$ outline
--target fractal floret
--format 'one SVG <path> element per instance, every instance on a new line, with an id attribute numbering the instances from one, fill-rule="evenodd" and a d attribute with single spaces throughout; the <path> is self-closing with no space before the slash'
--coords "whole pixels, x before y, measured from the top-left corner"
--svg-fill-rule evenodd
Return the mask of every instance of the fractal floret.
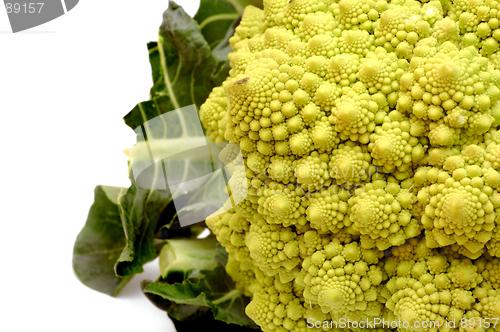
<path id="1" fill-rule="evenodd" d="M 210 216 L 205 222 L 230 255 L 226 269 L 240 291 L 251 298 L 245 313 L 264 331 L 336 330 L 316 322 L 383 318 L 387 322 L 407 321 L 408 325 L 373 326 L 380 331 L 500 331 L 493 323 L 500 314 L 500 2 L 489 0 L 445 0 L 437 1 L 391 0 L 265 0 L 263 10 L 248 5 L 230 43 L 233 51 L 229 56 L 231 71 L 220 87 L 215 88 L 200 109 L 201 120 L 212 141 L 236 143 L 243 153 L 248 191 L 241 202 L 229 210 L 227 206 Z M 417 327 L 415 323 L 439 322 L 434 326 Z M 490 319 L 490 326 L 469 325 Z"/>

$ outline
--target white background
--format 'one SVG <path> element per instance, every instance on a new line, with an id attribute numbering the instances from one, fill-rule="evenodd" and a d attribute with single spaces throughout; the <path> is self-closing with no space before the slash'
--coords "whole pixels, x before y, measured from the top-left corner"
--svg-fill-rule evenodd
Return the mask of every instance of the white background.
<path id="1" fill-rule="evenodd" d="M 77 6 L 65 15 L 46 24 L 12 35 L 5 10 L 0 7 L 0 183 L 2 190 L 0 196 L 0 256 L 0 300 L 3 305 L 0 314 L 0 331 L 37 331 L 66 332 L 137 331 L 158 332 L 175 331 L 165 312 L 158 309 L 140 292 L 139 284 L 142 279 L 156 279 L 158 272 L 157 261 L 145 265 L 146 272 L 133 278 L 117 298 L 93 291 L 79 282 L 72 270 L 72 251 L 75 238 L 85 222 L 96 185 L 129 186 L 126 158 L 122 151 L 135 143 L 135 136 L 122 119 L 137 103 L 148 99 L 151 77 L 146 44 L 157 39 L 157 31 L 168 2 L 155 0 L 136 1 L 122 0 L 81 0 Z M 177 1 L 193 16 L 199 5 L 199 0 Z"/>

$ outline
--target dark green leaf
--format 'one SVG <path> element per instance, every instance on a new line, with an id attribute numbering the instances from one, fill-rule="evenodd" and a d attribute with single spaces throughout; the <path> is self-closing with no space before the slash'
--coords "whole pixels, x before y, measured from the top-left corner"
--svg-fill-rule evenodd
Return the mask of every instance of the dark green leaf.
<path id="1" fill-rule="evenodd" d="M 212 50 L 212 54 L 219 63 L 223 63 L 226 68 L 228 74 L 230 68 L 229 63 L 228 56 L 232 49 L 229 40 L 235 33 L 235 28 L 240 24 L 240 19 L 236 19 L 233 23 L 227 30 L 226 34 L 217 46 Z"/>
<path id="2" fill-rule="evenodd" d="M 227 332 L 257 332 L 256 328 L 253 328 L 245 326 L 241 326 L 233 324 L 228 324 L 222 321 L 215 320 L 211 312 L 209 311 L 201 315 L 196 317 L 189 320 L 176 320 L 175 318 L 171 317 L 173 323 L 177 332 L 191 332 L 197 330 L 202 327 L 208 331 Z"/>
<path id="3" fill-rule="evenodd" d="M 90 209 L 86 224 L 79 234 L 74 245 L 73 260 L 73 268 L 77 276 L 83 284 L 93 289 L 113 296 L 117 294 L 120 290 L 131 279 L 117 277 L 114 272 L 114 265 L 125 245 L 126 241 L 123 229 L 121 223 L 118 205 L 118 196 L 121 188 L 100 186 L 95 187 L 95 197 L 94 202 Z"/>
<path id="4" fill-rule="evenodd" d="M 233 5 L 240 14 L 243 14 L 243 12 L 246 6 L 251 5 L 255 6 L 262 9 L 263 7 L 263 0 L 226 0 L 229 2 Z"/>
<path id="5" fill-rule="evenodd" d="M 167 86 L 164 93 L 171 97 L 173 109 L 176 109 L 193 104 L 199 106 L 203 103 L 213 87 L 212 76 L 214 74 L 217 64 L 211 53 L 210 47 L 200 31 L 197 23 L 179 6 L 175 2 L 170 1 L 168 10 L 164 12 L 163 21 L 160 27 L 159 40 L 159 49 L 161 64 L 163 71 L 163 77 Z"/>
<path id="6" fill-rule="evenodd" d="M 190 25 L 198 24 L 198 31 L 211 49 L 215 62 L 211 76 L 213 86 L 219 86 L 228 75 L 229 67 L 229 62 L 227 56 L 232 50 L 229 44 L 229 38 L 234 34 L 234 30 L 239 22 L 245 6 L 252 5 L 263 8 L 262 0 L 201 0 L 199 9 Z M 157 42 L 150 42 L 148 46 L 149 58 L 152 70 L 152 77 L 154 84 L 150 92 L 150 99 L 157 95 L 165 94 L 168 88 L 163 78 L 164 66 L 168 65 L 172 67 L 175 65 L 169 57 L 167 61 L 171 64 L 162 63 L 160 53 Z M 185 42 L 178 42 L 179 34 L 170 34 L 171 38 L 166 42 L 175 45 L 181 45 L 183 50 L 196 45 L 196 53 L 200 50 L 204 49 L 199 41 L 195 44 L 193 43 L 189 45 Z M 183 62 L 181 66 L 189 70 L 194 68 L 192 64 Z M 167 32 L 173 28 L 164 22 L 161 27 L 165 27 L 165 34 L 169 35 Z M 204 63 L 212 65 L 211 59 L 204 54 Z M 170 20 L 173 14 L 168 14 L 163 18 Z M 181 13 L 184 21 L 191 20 L 182 13 Z M 172 7 L 170 7 L 171 13 L 178 12 Z M 130 120 L 126 118 L 126 122 L 132 127 L 133 125 L 129 124 Z M 134 109 L 131 113 L 137 113 L 138 109 Z"/>
<path id="7" fill-rule="evenodd" d="M 113 247 L 115 254 L 114 259 L 118 258 L 115 265 L 115 273 L 120 277 L 130 276 L 143 271 L 142 265 L 156 257 L 154 238 L 160 216 L 167 207 L 173 208 L 171 194 L 166 185 L 165 168 L 182 171 L 176 177 L 181 181 L 188 178 L 194 178 L 208 166 L 199 164 L 194 157 L 190 161 L 170 159 L 167 166 L 164 161 L 151 162 L 151 153 L 158 155 L 158 146 L 169 147 L 180 147 L 190 139 L 201 139 L 190 134 L 190 128 L 177 125 L 178 121 L 165 122 L 151 121 L 161 115 L 188 105 L 200 106 L 205 100 L 212 88 L 220 83 L 227 75 L 226 60 L 223 50 L 219 58 L 225 58 L 219 61 L 213 57 L 209 44 L 205 40 L 196 21 L 191 18 L 176 3 L 172 2 L 165 12 L 158 43 L 148 43 L 154 85 L 151 91 L 151 100 L 138 104 L 123 120 L 138 133 L 138 147 L 136 151 L 141 150 L 145 151 L 144 158 L 140 162 L 152 164 L 135 179 L 131 173 L 132 186 L 122 196 L 117 207 L 122 225 L 124 233 L 119 248 Z M 199 188 L 181 188 L 191 193 Z M 152 148 L 153 141 L 165 143 Z M 115 253 L 122 249 L 121 255 Z M 191 204 L 191 209 L 197 207 Z"/>
<path id="8" fill-rule="evenodd" d="M 151 100 L 139 104 L 128 114 L 124 117 L 125 122 L 138 133 L 138 142 L 134 148 L 135 160 L 131 163 L 143 163 L 142 171 L 136 178 L 131 174 L 133 184 L 120 201 L 120 212 L 127 243 L 115 267 L 116 272 L 120 277 L 142 272 L 142 265 L 155 257 L 154 242 L 154 233 L 159 216 L 171 202 L 171 196 L 166 184 L 166 176 L 165 169 L 180 171 L 174 176 L 180 182 L 203 173 L 207 166 L 193 158 L 184 157 L 165 161 L 158 157 L 165 153 L 162 149 L 180 148 L 188 144 L 190 139 L 205 139 L 200 133 L 193 134 L 190 121 L 161 121 L 160 115 L 194 104 L 198 107 L 204 102 L 213 87 L 221 82 L 227 75 L 222 68 L 226 62 L 219 62 L 213 57 L 210 47 L 203 37 L 195 20 L 190 17 L 175 2 L 170 2 L 169 7 L 164 13 L 164 18 L 160 30 L 158 43 L 150 43 L 148 47 L 154 85 L 151 91 Z M 190 192 L 198 188 L 180 188 Z M 182 118 L 182 112 L 176 111 L 177 115 Z M 188 123 L 180 127 L 179 123 Z"/>
<path id="9" fill-rule="evenodd" d="M 162 112 L 164 105 L 159 101 L 165 97 L 161 96 L 152 101 L 142 103 L 137 106 L 145 120 L 153 114 L 162 114 L 162 116 L 155 116 L 136 129 L 138 141 L 133 147 L 129 149 L 132 186 L 120 201 L 120 213 L 127 240 L 127 244 L 116 265 L 116 273 L 120 276 L 126 276 L 142 272 L 142 265 L 155 257 L 155 253 L 153 241 L 158 220 L 167 207 L 172 208 L 172 198 L 176 199 L 176 203 L 189 197 L 203 187 L 206 181 L 201 177 L 214 171 L 208 147 L 197 112 L 194 107 Z M 197 147 L 189 149 L 190 145 Z M 197 182 L 193 179 L 202 179 Z"/>
<path id="10" fill-rule="evenodd" d="M 158 295 L 151 293 L 146 292 L 144 293 L 151 302 L 161 309 L 168 312 L 169 316 L 178 320 L 191 320 L 196 318 L 211 310 L 209 307 L 192 305 L 182 304 L 178 304 L 162 297 Z M 144 289 L 153 281 L 147 280 L 143 280 L 141 283 L 141 288 L 144 292 Z M 213 315 L 211 315 L 211 316 L 213 320 Z"/>
<path id="11" fill-rule="evenodd" d="M 238 19 L 241 15 L 228 0 L 201 0 L 199 9 L 194 18 L 197 22 L 204 37 L 213 50 L 225 37 L 227 32 L 230 28 L 234 21 Z"/>
<path id="12" fill-rule="evenodd" d="M 204 37 L 212 49 L 212 53 L 218 64 L 215 75 L 213 75 L 215 86 L 221 85 L 228 75 L 230 68 L 228 59 L 228 55 L 232 50 L 228 39 L 233 36 L 236 28 L 239 24 L 241 17 L 246 6 L 252 5 L 263 9 L 263 0 L 201 0 L 199 9 L 194 18 L 197 22 Z"/>
<path id="13" fill-rule="evenodd" d="M 150 91 L 150 100 L 158 93 L 166 89 L 165 82 L 162 77 L 162 68 L 160 62 L 160 55 L 158 49 L 158 42 L 151 42 L 147 44 L 147 46 L 149 55 L 149 59 L 152 73 L 153 86 Z"/>
<path id="14" fill-rule="evenodd" d="M 126 244 L 117 261 L 116 260 L 115 271 L 118 276 L 129 276 L 143 272 L 142 265 L 155 258 L 156 254 L 154 238 L 156 225 L 163 211 L 171 202 L 170 192 L 165 189 L 145 189 L 133 184 L 121 198 L 119 206 L 120 215 L 126 238 Z"/>
<path id="15" fill-rule="evenodd" d="M 168 222 L 159 220 L 161 216 L 168 216 L 169 220 L 176 219 L 171 194 L 166 185 L 165 176 L 165 167 L 182 170 L 179 180 L 196 176 L 205 165 L 196 165 L 196 158 L 191 158 L 190 163 L 183 160 L 170 160 L 170 165 L 163 161 L 151 162 L 152 153 L 159 154 L 158 148 L 149 146 L 155 141 L 164 142 L 167 147 L 178 147 L 190 140 L 189 128 L 178 126 L 176 121 L 169 122 L 151 121 L 161 115 L 192 104 L 198 107 L 203 103 L 214 86 L 219 86 L 227 76 L 229 70 L 227 56 L 230 51 L 228 39 L 234 32 L 234 20 L 226 19 L 226 31 L 219 29 L 220 25 L 210 23 L 209 15 L 218 15 L 207 7 L 213 1 L 203 0 L 201 10 L 197 17 L 206 20 L 202 34 L 196 21 L 188 16 L 177 4 L 171 1 L 160 28 L 159 41 L 148 44 L 149 55 L 154 85 L 151 90 L 151 100 L 139 104 L 124 117 L 125 122 L 138 133 L 138 149 L 146 152 L 138 161 L 149 165 L 146 172 L 141 172 L 136 179 L 131 171 L 132 186 L 117 199 L 118 193 L 111 189 L 113 199 L 105 198 L 103 186 L 96 188 L 96 200 L 89 213 L 89 220 L 79 235 L 75 247 L 74 270 L 83 283 L 95 289 L 115 295 L 132 275 L 143 271 L 142 265 L 155 257 L 161 245 L 155 242 L 154 235 Z M 226 13 L 241 13 L 248 0 L 220 0 L 216 2 L 219 9 L 226 8 Z M 206 189 L 197 194 L 197 188 L 189 188 L 189 194 L 184 198 L 189 204 L 185 212 L 207 207 L 207 203 L 197 204 L 193 198 L 206 198 Z M 211 37 L 211 46 L 205 39 L 203 34 Z M 200 233 L 198 229 L 189 236 Z"/>
<path id="16" fill-rule="evenodd" d="M 205 239 L 176 239 L 168 240 L 160 255 L 160 265 L 161 277 L 157 281 L 145 285 L 143 290 L 151 299 L 153 294 L 163 299 L 180 304 L 203 307 L 209 307 L 212 311 L 215 318 L 227 323 L 255 327 L 254 323 L 246 315 L 244 311 L 249 299 L 236 289 L 234 283 L 225 270 L 225 266 L 227 259 L 227 254 L 212 236 Z M 199 313 L 196 307 L 191 307 L 182 311 L 177 307 L 171 307 L 167 305 L 166 310 L 176 310 L 175 316 L 179 317 L 179 312 L 190 312 Z M 158 303 L 158 298 L 152 302 Z"/>
<path id="17" fill-rule="evenodd" d="M 181 199 L 185 196 L 189 196 L 204 185 L 204 181 L 191 181 L 213 171 L 212 162 L 206 156 L 209 152 L 198 115 L 195 109 L 185 109 L 162 112 L 164 105 L 160 102 L 165 96 L 161 96 L 152 101 L 139 104 L 140 115 L 146 119 L 153 117 L 135 130 L 138 135 L 138 143 L 129 149 L 131 170 L 131 179 L 133 184 L 120 201 L 120 213 L 127 240 L 127 244 L 116 265 L 116 273 L 120 276 L 131 275 L 142 272 L 142 265 L 155 257 L 154 240 L 157 223 L 164 210 L 168 207 L 173 208 L 171 204 L 172 198 Z M 200 148 L 184 150 L 188 146 L 196 146 Z M 172 190 L 167 186 L 167 173 L 170 180 L 168 184 Z M 133 170 L 138 170 L 138 174 L 134 177 Z M 151 116 L 162 113 L 166 116 Z"/>
<path id="18" fill-rule="evenodd" d="M 217 173 L 213 173 L 210 179 L 198 190 L 188 197 L 186 197 L 186 201 L 184 207 L 176 212 L 184 218 L 189 218 L 193 215 L 199 215 L 201 211 L 208 211 L 203 214 L 209 215 L 218 210 L 221 206 L 228 198 L 225 194 L 226 180 L 224 177 L 222 171 Z"/>
<path id="19" fill-rule="evenodd" d="M 153 293 L 144 292 L 145 294 L 151 302 L 161 309 L 167 312 L 175 327 L 177 332 L 190 332 L 199 329 L 201 326 L 208 331 L 213 330 L 220 332 L 230 331 L 233 332 L 256 332 L 255 328 L 251 328 L 246 326 L 241 326 L 232 324 L 228 324 L 222 321 L 214 319 L 213 315 L 210 308 L 206 306 L 199 306 L 183 304 L 178 304 Z M 141 288 L 144 290 L 146 286 L 152 283 L 150 280 L 144 280 L 141 284 Z"/>
<path id="20" fill-rule="evenodd" d="M 210 46 L 204 38 L 196 21 L 192 18 L 176 3 L 171 1 L 168 9 L 164 12 L 163 19 L 159 32 L 159 39 L 157 45 L 150 43 L 148 47 L 154 85 L 150 93 L 153 102 L 160 106 L 156 110 L 166 112 L 194 104 L 198 108 L 207 98 L 213 87 L 219 84 L 223 78 L 227 77 L 227 72 L 221 70 L 225 64 L 216 60 L 212 54 Z M 134 130 L 146 121 L 151 119 L 150 116 L 157 116 L 156 113 L 141 112 L 140 104 L 124 117 L 125 123 Z M 162 95 L 161 101 L 154 99 Z"/>

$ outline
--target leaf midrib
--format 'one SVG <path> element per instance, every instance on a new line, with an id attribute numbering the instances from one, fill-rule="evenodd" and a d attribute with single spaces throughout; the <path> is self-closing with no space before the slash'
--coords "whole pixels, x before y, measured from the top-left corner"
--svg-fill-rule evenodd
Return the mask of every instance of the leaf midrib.
<path id="1" fill-rule="evenodd" d="M 202 29 L 207 25 L 211 23 L 216 21 L 227 20 L 234 20 L 238 18 L 240 14 L 236 13 L 227 13 L 225 14 L 219 14 L 211 16 L 207 18 L 199 24 L 200 29 Z"/>
<path id="2" fill-rule="evenodd" d="M 167 64 L 165 55 L 163 47 L 164 40 L 163 35 L 162 37 L 160 33 L 159 38 L 159 44 L 162 46 L 158 48 L 160 56 L 160 60 L 162 67 L 163 74 L 167 89 L 172 103 L 175 109 L 179 109 L 180 108 L 177 100 L 175 95 L 173 91 L 171 82 L 167 69 Z"/>

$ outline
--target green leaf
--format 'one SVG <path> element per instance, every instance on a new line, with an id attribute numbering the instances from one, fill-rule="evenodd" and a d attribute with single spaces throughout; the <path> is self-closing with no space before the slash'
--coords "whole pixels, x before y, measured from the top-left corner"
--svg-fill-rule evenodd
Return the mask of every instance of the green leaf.
<path id="1" fill-rule="evenodd" d="M 211 76 L 213 85 L 210 89 L 221 84 L 228 75 L 229 67 L 228 54 L 232 51 L 229 44 L 229 38 L 234 35 L 234 30 L 239 22 L 245 6 L 252 5 L 263 8 L 262 0 L 201 0 L 199 9 L 193 20 L 184 13 L 179 11 L 175 4 L 171 4 L 163 19 L 169 21 L 162 24 L 164 36 L 167 36 L 167 40 L 163 39 L 163 43 L 180 46 L 179 51 L 196 45 L 196 52 L 203 55 L 203 63 L 213 66 L 213 62 L 207 54 L 198 37 L 202 37 L 212 51 L 215 62 Z M 171 58 L 167 57 L 168 62 L 162 61 L 158 42 L 150 42 L 148 46 L 149 58 L 152 70 L 153 87 L 150 92 L 150 99 L 157 95 L 161 95 L 169 92 L 163 76 L 164 71 L 171 72 L 177 72 L 179 68 L 176 64 L 184 58 L 180 57 Z M 164 24 L 175 21 L 170 18 L 178 13 L 182 16 L 176 20 L 184 22 L 183 27 L 189 25 L 193 27 L 197 24 L 197 32 L 192 34 L 198 42 L 189 44 L 189 42 L 180 41 L 183 33 L 171 33 L 173 24 Z M 191 62 L 180 62 L 182 67 L 188 70 L 197 71 Z M 139 111 L 135 109 L 126 121 L 134 130 L 135 127 L 129 124 L 132 114 Z M 170 71 L 166 66 L 174 68 Z M 201 99 L 206 99 L 207 95 Z"/>
<path id="2" fill-rule="evenodd" d="M 219 60 L 215 58 L 196 21 L 188 15 L 175 2 L 170 2 L 169 7 L 164 13 L 164 19 L 159 31 L 159 42 L 149 43 L 148 47 L 154 85 L 151 90 L 151 100 L 140 103 L 124 117 L 125 122 L 137 133 L 138 142 L 130 151 L 131 160 L 130 164 L 132 185 L 120 199 L 119 208 L 126 239 L 126 244 L 115 266 L 116 275 L 127 276 L 142 272 L 142 265 L 155 257 L 154 238 L 160 216 L 165 209 L 174 209 L 172 198 L 179 199 L 189 203 L 188 209 L 184 211 L 193 214 L 200 209 L 213 209 L 214 201 L 196 205 L 190 198 L 194 196 L 198 199 L 206 196 L 207 189 L 203 189 L 204 181 L 191 181 L 214 171 L 214 165 L 206 160 L 207 152 L 212 156 L 215 152 L 208 148 L 197 112 L 194 117 L 184 108 L 193 105 L 197 108 L 205 101 L 213 87 L 220 84 L 227 76 L 227 50 L 219 51 L 224 60 Z M 171 191 L 166 179 L 176 179 L 175 188 Z M 200 148 L 183 151 L 184 147 L 196 146 Z M 196 193 L 201 187 L 202 193 Z M 207 180 L 208 185 L 212 185 L 211 181 Z"/>
<path id="3" fill-rule="evenodd" d="M 246 6 L 251 5 L 263 9 L 263 0 L 201 0 L 199 9 L 194 18 L 198 23 L 203 35 L 213 49 L 218 43 L 217 41 L 223 40 L 227 31 L 234 22 L 240 19 Z"/>
<path id="4" fill-rule="evenodd" d="M 118 205 L 118 198 L 121 188 L 100 186 L 95 187 L 95 197 L 94 202 L 89 211 L 88 217 L 85 225 L 77 237 L 74 247 L 73 254 L 73 268 L 75 273 L 82 283 L 95 290 L 114 296 L 123 288 L 130 279 L 117 277 L 114 272 L 114 265 L 126 243 L 125 236 L 121 223 L 120 215 Z"/>
<path id="5" fill-rule="evenodd" d="M 214 317 L 210 308 L 205 306 L 199 306 L 183 304 L 178 304 L 163 298 L 161 296 L 151 293 L 145 293 L 149 300 L 159 308 L 167 312 L 175 327 L 177 332 L 190 332 L 199 329 L 200 325 L 206 330 L 241 332 L 255 332 L 255 326 L 251 327 L 228 324 L 222 321 L 214 319 Z M 143 289 L 152 282 L 148 280 L 144 280 L 141 284 L 141 288 Z"/>
<path id="6" fill-rule="evenodd" d="M 226 34 L 220 42 L 212 51 L 212 53 L 216 60 L 221 63 L 224 63 L 224 67 L 223 71 L 229 73 L 230 67 L 228 56 L 232 51 L 231 44 L 230 46 L 229 39 L 235 34 L 235 28 L 239 25 L 240 19 L 234 21 L 232 25 L 227 30 Z M 220 77 L 225 79 L 228 76 L 224 77 Z M 224 81 L 222 80 L 219 85 Z"/>
<path id="7" fill-rule="evenodd" d="M 226 180 L 224 177 L 222 171 L 217 173 L 213 173 L 209 180 L 193 194 L 186 198 L 186 202 L 183 208 L 178 211 L 178 214 L 185 218 L 191 218 L 191 216 L 200 214 L 200 211 L 208 211 L 204 214 L 208 215 L 211 214 L 220 208 L 222 204 L 226 202 L 227 198 L 225 194 L 226 184 Z"/>
<path id="8" fill-rule="evenodd" d="M 213 5 L 212 1 L 202 0 L 201 11 L 197 17 L 206 21 L 202 32 L 196 21 L 190 17 L 175 3 L 171 1 L 159 31 L 159 41 L 149 43 L 148 48 L 154 84 L 150 93 L 151 100 L 139 104 L 124 117 L 125 123 L 136 131 L 138 140 L 134 150 L 139 152 L 135 161 L 141 170 L 136 180 L 130 164 L 132 186 L 118 195 L 118 191 L 104 187 L 96 187 L 96 200 L 90 211 L 86 225 L 77 238 L 74 251 L 74 269 L 81 281 L 90 287 L 115 296 L 133 274 L 143 272 L 142 265 L 155 257 L 160 247 L 155 241 L 155 233 L 175 216 L 171 193 L 166 182 L 166 170 L 178 170 L 178 181 L 194 178 L 201 174 L 205 174 L 209 166 L 214 169 L 212 165 L 202 161 L 196 153 L 180 155 L 165 162 L 159 156 L 174 154 L 176 148 L 193 143 L 199 146 L 204 135 L 194 135 L 193 122 L 185 121 L 181 112 L 177 115 L 180 120 L 165 122 L 158 116 L 194 104 L 197 109 L 205 100 L 213 87 L 220 85 L 227 76 L 229 69 L 227 55 L 230 51 L 228 39 L 234 32 L 234 20 L 226 19 L 225 30 L 208 18 L 218 14 L 206 6 Z M 174 196 L 185 200 L 187 207 L 182 211 L 187 213 L 210 208 L 217 203 L 206 200 L 207 194 L 214 185 L 213 179 L 208 179 L 205 188 L 202 182 L 191 186 L 177 186 L 184 192 L 174 192 Z M 245 0 L 219 0 L 216 7 L 230 14 L 241 13 L 244 5 L 249 3 Z M 168 216 L 169 221 L 160 220 L 162 214 Z M 205 39 L 204 35 L 212 40 L 210 45 Z M 168 236 L 180 233 L 172 230 Z"/>
<path id="9" fill-rule="evenodd" d="M 152 99 L 137 105 L 124 119 L 127 124 L 137 132 L 138 142 L 131 150 L 131 170 L 140 169 L 136 178 L 131 174 L 132 186 L 120 202 L 120 210 L 127 240 L 127 244 L 115 267 L 117 275 L 124 276 L 142 272 L 142 265 L 155 257 L 153 241 L 156 224 L 163 210 L 171 203 L 172 197 L 167 186 L 166 172 L 177 172 L 168 177 L 176 179 L 182 183 L 208 173 L 212 168 L 200 154 L 195 151 L 181 153 L 184 146 L 206 146 L 206 142 L 201 124 L 198 117 L 186 119 L 185 110 L 179 109 L 193 104 L 197 106 L 204 102 L 212 88 L 221 81 L 212 75 L 219 75 L 220 66 L 212 55 L 210 48 L 200 32 L 197 23 L 190 17 L 175 2 L 170 2 L 169 10 L 165 11 L 158 44 L 148 44 L 154 85 L 151 91 Z M 185 193 L 191 193 L 204 183 L 196 182 L 190 186 L 179 185 L 173 193 L 173 197 L 178 197 Z M 168 121 L 159 115 L 169 114 Z M 166 161 L 164 156 L 170 156 Z"/>
<path id="10" fill-rule="evenodd" d="M 183 321 L 186 320 L 192 320 L 197 318 L 201 316 L 210 311 L 211 311 L 209 307 L 184 304 L 179 304 L 152 293 L 144 292 L 145 288 L 153 282 L 150 280 L 143 280 L 141 283 L 141 288 L 150 301 L 158 307 L 158 308 L 167 312 L 170 318 Z M 214 319 L 212 314 L 210 312 L 211 319 Z"/>
<path id="11" fill-rule="evenodd" d="M 213 50 L 222 41 L 223 41 L 228 31 L 231 27 L 234 21 L 239 20 L 241 15 L 231 2 L 227 0 L 201 0 L 199 9 L 194 18 L 197 22 L 204 37 Z"/>
<path id="12" fill-rule="evenodd" d="M 158 93 L 158 94 L 162 91 L 166 89 L 165 82 L 162 77 L 162 69 L 160 61 L 160 54 L 158 48 L 158 42 L 151 42 L 147 44 L 149 56 L 149 60 L 152 72 L 153 86 L 150 91 L 150 100 Z"/>
<path id="13" fill-rule="evenodd" d="M 182 273 L 184 278 L 189 278 L 191 279 L 200 277 L 201 270 L 212 270 L 216 268 L 218 263 L 214 258 L 216 251 L 216 244 L 213 238 L 206 238 L 197 240 L 175 239 L 169 240 L 160 253 L 159 265 L 160 263 L 160 276 L 165 279 L 172 273 Z"/>
<path id="14" fill-rule="evenodd" d="M 246 316 L 244 310 L 249 300 L 240 291 L 236 289 L 234 283 L 225 270 L 225 265 L 227 261 L 227 252 L 219 245 L 214 237 L 203 239 L 172 239 L 164 246 L 160 255 L 160 263 L 161 277 L 155 282 L 144 284 L 143 292 L 151 299 L 153 294 L 176 304 L 195 306 L 181 309 L 175 306 L 165 306 L 166 311 L 175 311 L 175 317 L 200 314 L 201 308 L 208 307 L 212 310 L 214 317 L 229 324 L 233 324 L 256 327 L 252 320 Z M 158 303 L 158 297 L 154 302 Z M 179 312 L 184 313 L 179 316 Z"/>
<path id="15" fill-rule="evenodd" d="M 116 273 L 120 276 L 127 276 L 142 272 L 142 265 L 155 257 L 154 239 L 156 226 L 161 215 L 166 208 L 174 208 L 171 203 L 173 198 L 184 200 L 206 184 L 202 177 L 213 172 L 213 166 L 209 155 L 210 151 L 196 110 L 193 106 L 176 110 L 171 110 L 146 122 L 136 129 L 138 143 L 129 149 L 132 186 L 120 200 L 120 213 L 127 240 L 127 244 L 116 265 Z M 146 119 L 150 114 L 162 114 L 162 97 L 139 105 L 140 110 Z"/>
<path id="16" fill-rule="evenodd" d="M 166 190 L 150 189 L 139 188 L 134 183 L 120 199 L 119 210 L 122 223 L 126 238 L 126 244 L 115 265 L 115 271 L 116 275 L 123 277 L 132 275 L 143 272 L 142 265 L 150 261 L 156 257 L 156 253 L 154 240 L 156 225 L 164 209 L 168 206 L 171 201 L 170 191 Z"/>
<path id="17" fill-rule="evenodd" d="M 142 150 L 142 156 L 136 155 L 135 163 L 143 163 L 142 169 L 149 167 L 160 170 L 160 166 L 147 166 L 152 163 L 160 163 L 160 156 L 171 155 L 181 152 L 181 148 L 188 146 L 200 146 L 204 137 L 198 134 L 194 135 L 184 126 L 177 125 L 194 121 L 161 120 L 157 119 L 160 115 L 173 111 L 176 106 L 184 106 L 192 104 L 199 106 L 207 97 L 213 87 L 222 83 L 229 69 L 227 55 L 230 50 L 228 39 L 234 32 L 234 27 L 227 28 L 234 22 L 230 21 L 226 27 L 216 33 L 206 24 L 205 36 L 211 35 L 223 40 L 214 51 L 215 57 L 194 19 L 190 18 L 176 3 L 170 1 L 170 6 L 164 14 L 164 19 L 160 31 L 159 43 L 149 43 L 148 47 L 154 85 L 151 90 L 152 100 L 138 104 L 123 120 L 137 132 L 139 141 L 135 150 Z M 201 160 L 203 153 L 196 155 L 189 155 L 185 153 L 161 162 L 166 171 L 178 170 L 178 174 L 174 174 L 179 181 L 195 178 L 208 173 L 208 165 Z M 238 15 L 234 5 L 241 6 L 242 2 L 237 1 L 233 4 L 226 0 L 211 1 L 203 0 L 196 18 L 200 20 L 205 20 L 221 11 Z M 198 206 L 190 197 L 197 187 L 179 187 L 189 194 L 189 206 L 184 212 L 190 211 L 194 213 Z M 210 204 L 202 203 L 203 208 L 208 208 L 217 203 L 213 202 Z M 205 195 L 197 194 L 195 200 Z M 143 125 L 144 132 L 137 127 Z M 213 180 L 209 180 L 207 184 L 212 185 Z M 141 173 L 142 180 L 147 175 Z M 174 197 L 180 196 L 174 193 Z"/>
<path id="18" fill-rule="evenodd" d="M 262 9 L 263 7 L 263 0 L 228 0 L 228 2 L 230 2 L 240 14 L 242 14 L 246 6 L 251 5 L 255 6 Z"/>
<path id="19" fill-rule="evenodd" d="M 131 168 L 137 175 L 131 179 L 143 188 L 165 188 L 169 185 L 174 198 L 193 193 L 204 184 L 204 180 L 192 181 L 212 173 L 215 169 L 217 160 L 213 158 L 218 152 L 216 144 L 208 144 L 196 109 L 192 106 L 177 110 L 169 111 L 144 123 L 140 128 L 136 129 L 138 141 L 129 151 Z M 147 102 L 141 104 L 141 111 L 147 114 L 158 113 L 162 111 L 161 107 L 156 103 Z M 155 180 L 150 180 L 154 177 L 160 177 Z"/>
<path id="20" fill-rule="evenodd" d="M 161 104 L 160 111 L 165 112 L 191 105 L 198 107 L 205 101 L 212 89 L 228 76 L 224 70 L 225 61 L 221 62 L 216 60 L 212 54 L 211 49 L 201 32 L 196 21 L 192 18 L 179 6 L 175 2 L 171 1 L 168 8 L 163 15 L 163 21 L 159 30 L 159 39 L 156 46 L 150 43 L 148 47 L 152 69 L 154 85 L 150 93 L 154 103 L 156 97 L 164 97 L 156 104 Z M 134 130 L 146 121 L 152 119 L 148 116 L 156 115 L 141 111 L 140 104 L 124 117 L 125 123 Z"/>

